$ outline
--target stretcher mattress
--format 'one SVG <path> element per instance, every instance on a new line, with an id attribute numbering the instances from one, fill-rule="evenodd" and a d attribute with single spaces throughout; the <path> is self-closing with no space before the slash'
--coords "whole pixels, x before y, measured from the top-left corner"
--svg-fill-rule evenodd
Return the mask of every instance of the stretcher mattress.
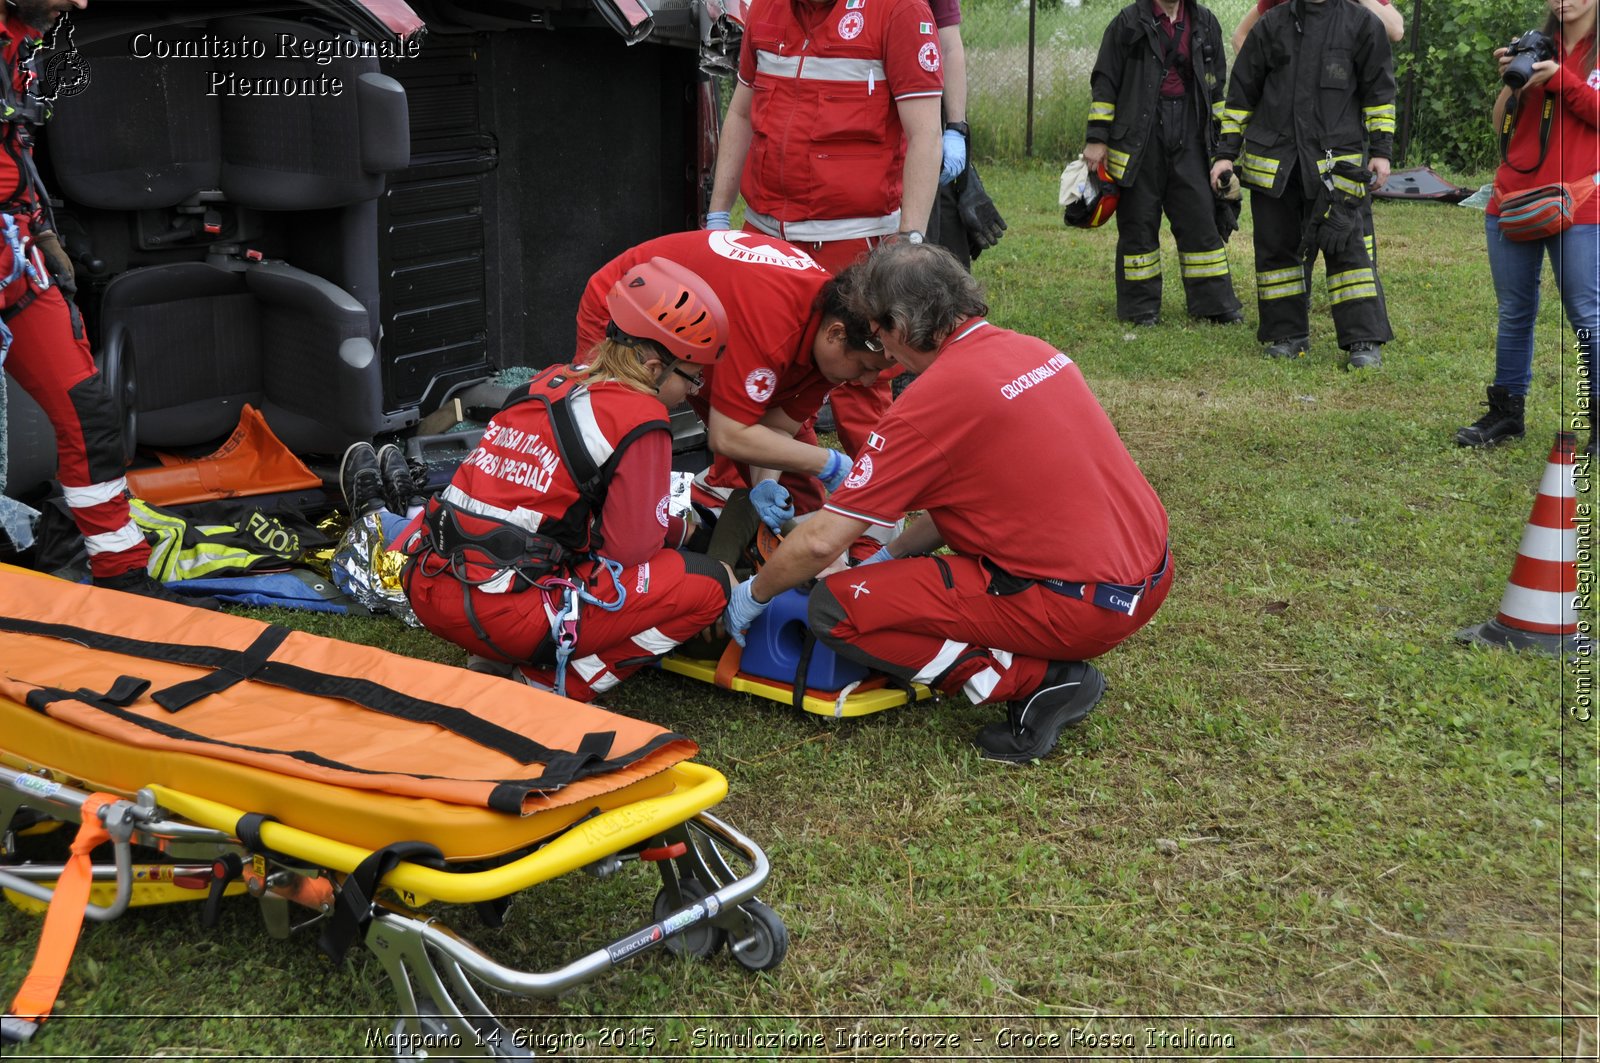
<path id="1" fill-rule="evenodd" d="M 98 788 L 124 792 L 155 784 L 270 817 L 331 840 L 370 849 L 399 840 L 429 841 L 455 860 L 476 859 L 520 849 L 589 815 L 668 793 L 678 784 L 665 771 L 694 754 L 695 744 L 664 729 L 491 677 L 298 632 L 285 634 L 256 621 L 74 585 L 0 565 L 0 752 L 11 766 L 45 767 Z M 151 658 L 149 646 L 189 646 L 199 664 Z M 403 694 L 379 712 L 356 702 L 386 699 L 383 691 Z M 315 695 L 278 684 L 275 680 L 322 689 Z M 263 660 L 249 651 L 278 640 Z M 529 750 L 543 750 L 544 760 L 524 759 Z"/>

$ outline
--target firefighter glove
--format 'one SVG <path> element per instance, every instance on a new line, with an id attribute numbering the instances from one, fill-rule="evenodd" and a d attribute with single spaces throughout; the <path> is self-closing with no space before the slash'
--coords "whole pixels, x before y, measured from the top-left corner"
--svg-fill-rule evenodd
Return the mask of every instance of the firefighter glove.
<path id="1" fill-rule="evenodd" d="M 1362 243 L 1365 235 L 1360 200 L 1337 192 L 1330 195 L 1330 202 L 1317 234 L 1317 244 L 1325 254 L 1331 256 L 1352 254 Z"/>
<path id="2" fill-rule="evenodd" d="M 787 489 L 774 479 L 760 481 L 750 490 L 749 499 L 764 524 L 774 532 L 780 532 L 783 524 L 795 516 L 793 501 Z"/>
<path id="3" fill-rule="evenodd" d="M 959 213 L 968 236 L 969 247 L 974 258 L 983 250 L 995 246 L 1008 227 L 984 188 L 975 166 L 969 161 L 963 176 L 958 198 Z"/>

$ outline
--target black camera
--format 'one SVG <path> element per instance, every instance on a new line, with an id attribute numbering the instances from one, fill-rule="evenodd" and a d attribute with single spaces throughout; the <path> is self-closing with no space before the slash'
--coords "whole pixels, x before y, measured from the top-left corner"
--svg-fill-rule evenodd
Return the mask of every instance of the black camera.
<path id="1" fill-rule="evenodd" d="M 1532 69 L 1535 63 L 1554 59 L 1556 55 L 1555 48 L 1551 38 L 1541 31 L 1534 29 L 1509 42 L 1507 53 L 1512 60 L 1503 73 L 1503 83 L 1514 90 L 1522 89 L 1532 75 Z"/>

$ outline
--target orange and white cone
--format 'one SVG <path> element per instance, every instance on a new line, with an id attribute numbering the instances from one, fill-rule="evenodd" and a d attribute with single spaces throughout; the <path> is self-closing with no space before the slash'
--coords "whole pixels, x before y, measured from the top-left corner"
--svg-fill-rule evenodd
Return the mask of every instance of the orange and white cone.
<path id="1" fill-rule="evenodd" d="M 1496 618 L 1458 633 L 1460 640 L 1520 649 L 1537 649 L 1554 655 L 1579 650 L 1585 637 L 1579 633 L 1576 603 L 1577 580 L 1574 459 L 1575 435 L 1569 432 L 1558 433 Z"/>

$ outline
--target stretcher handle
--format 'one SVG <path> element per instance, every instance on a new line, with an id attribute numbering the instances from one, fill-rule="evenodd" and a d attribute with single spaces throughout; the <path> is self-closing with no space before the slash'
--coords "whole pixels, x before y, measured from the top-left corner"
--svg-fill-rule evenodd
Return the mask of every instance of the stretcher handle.
<path id="1" fill-rule="evenodd" d="M 493 989 L 525 997 L 547 998 L 591 979 L 627 959 L 661 945 L 669 938 L 714 919 L 722 911 L 751 899 L 766 881 L 771 866 L 764 852 L 748 837 L 704 811 L 693 818 L 709 834 L 740 853 L 751 865 L 749 873 L 697 902 L 562 967 L 545 973 L 523 972 L 501 965 L 439 924 L 381 909 L 368 926 L 367 943 L 378 956 L 405 951 L 408 942 L 423 953 L 432 948 Z"/>
<path id="2" fill-rule="evenodd" d="M 118 800 L 102 808 L 100 815 L 113 840 L 116 893 L 111 905 L 86 904 L 85 917 L 96 922 L 106 922 L 118 918 L 127 910 L 132 898 L 133 876 L 130 839 L 137 822 L 146 817 L 146 812 L 127 800 Z M 25 772 L 7 772 L 3 779 L 9 787 L 32 799 L 36 805 L 42 804 L 57 810 L 79 813 L 92 794 Z M 0 887 L 48 904 L 54 897 L 55 889 L 0 869 Z"/>

